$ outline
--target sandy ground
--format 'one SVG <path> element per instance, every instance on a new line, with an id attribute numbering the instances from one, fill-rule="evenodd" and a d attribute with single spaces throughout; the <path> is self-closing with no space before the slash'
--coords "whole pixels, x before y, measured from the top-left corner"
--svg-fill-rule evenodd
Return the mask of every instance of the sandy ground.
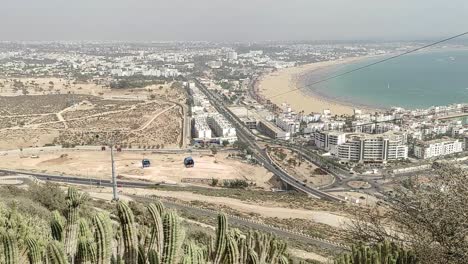
<path id="1" fill-rule="evenodd" d="M 218 153 L 214 156 L 197 153 L 185 154 L 153 154 L 149 152 L 124 152 L 115 152 L 115 161 L 117 174 L 127 179 L 140 179 L 148 181 L 172 183 L 184 182 L 198 184 L 208 184 L 213 177 L 221 181 L 225 179 L 243 179 L 257 183 L 257 187 L 269 187 L 268 182 L 273 175 L 261 166 L 255 166 L 227 157 L 227 153 Z M 86 177 L 109 179 L 111 174 L 110 157 L 109 151 L 98 151 L 53 149 L 36 153 L 37 157 L 31 158 L 32 152 L 27 156 L 17 152 L 11 152 L 0 158 L 0 168 L 6 168 L 39 171 L 45 173 L 74 175 Z M 183 161 L 186 156 L 193 156 L 196 165 L 192 168 L 184 168 Z M 151 167 L 142 169 L 140 161 L 144 158 L 151 160 Z"/>
<path id="2" fill-rule="evenodd" d="M 187 133 L 188 122 L 184 122 L 185 114 L 185 92 L 177 88 L 172 87 L 170 83 L 159 85 L 151 85 L 144 88 L 132 89 L 111 89 L 92 82 L 86 83 L 76 83 L 72 80 L 53 78 L 13 78 L 11 79 L 0 79 L 0 98 L 5 104 L 0 109 L 0 149 L 10 149 L 30 147 L 39 147 L 49 144 L 71 144 L 78 145 L 94 143 L 86 143 L 88 134 L 97 131 L 125 130 L 119 143 L 152 148 L 161 146 L 168 147 L 185 146 L 187 135 L 183 135 L 182 130 Z M 92 102 L 88 101 L 86 95 L 94 95 Z M 14 87 L 20 82 L 23 88 Z"/>
<path id="3" fill-rule="evenodd" d="M 346 197 L 351 197 L 359 200 L 359 204 L 367 206 L 374 206 L 379 200 L 379 199 L 375 197 L 364 193 L 356 192 L 330 192 L 330 194 Z M 361 199 L 361 197 L 363 197 L 366 199 Z"/>
<path id="4" fill-rule="evenodd" d="M 306 259 L 310 259 L 325 263 L 331 263 L 332 260 L 328 258 L 324 257 L 313 252 L 306 251 L 294 248 L 289 248 L 289 250 L 288 251 L 293 255 L 300 258 Z"/>
<path id="5" fill-rule="evenodd" d="M 353 114 L 353 106 L 349 104 L 334 101 L 315 95 L 313 96 L 300 90 L 293 90 L 298 88 L 298 78 L 308 72 L 344 63 L 349 63 L 363 58 L 349 58 L 341 60 L 313 63 L 297 67 L 286 68 L 272 73 L 263 77 L 259 84 L 259 91 L 266 99 L 270 99 L 275 104 L 280 105 L 285 102 L 291 105 L 292 109 L 298 112 L 301 111 L 305 111 L 305 113 L 316 112 L 321 112 L 325 109 L 331 110 L 333 114 Z M 283 95 L 278 94 L 287 93 Z"/>
<path id="6" fill-rule="evenodd" d="M 48 77 L 46 78 L 4 78 L 0 79 L 0 96 L 15 96 L 24 95 L 26 90 L 28 95 L 32 95 L 55 94 L 59 93 L 63 94 L 68 93 L 88 95 L 101 96 L 107 99 L 115 98 L 128 99 L 146 99 L 151 94 L 159 95 L 159 97 L 165 96 L 169 91 L 170 87 L 170 83 L 159 85 L 151 85 L 145 88 L 125 89 L 111 89 L 101 84 L 96 84 L 91 81 L 86 83 L 82 82 L 75 82 L 75 80 L 70 80 L 59 78 Z M 15 80 L 24 84 L 24 88 L 16 89 L 14 87 Z M 161 85 L 163 88 L 159 88 Z"/>
<path id="7" fill-rule="evenodd" d="M 285 219 L 292 218 L 305 219 L 328 225 L 335 228 L 345 228 L 348 223 L 350 223 L 350 219 L 345 216 L 340 215 L 326 211 L 318 210 L 310 210 L 279 207 L 272 201 L 270 204 L 260 205 L 231 198 L 207 196 L 185 191 L 170 191 L 154 190 L 140 189 L 124 188 L 123 193 L 143 195 L 155 195 L 160 197 L 175 198 L 179 200 L 188 202 L 197 201 L 205 202 L 228 207 L 241 212 L 258 214 L 264 217 Z M 111 193 L 111 188 L 103 188 L 99 189 L 95 188 L 90 188 L 83 191 L 94 193 L 100 192 L 105 193 Z"/>
<path id="8" fill-rule="evenodd" d="M 297 154 L 293 154 L 291 150 L 288 149 L 276 148 L 271 147 L 269 153 L 269 154 L 277 163 L 281 164 L 282 168 L 293 175 L 301 181 L 306 181 L 308 185 L 316 187 L 325 186 L 333 183 L 334 178 L 331 174 L 323 175 L 318 174 L 313 171 L 319 167 L 304 159 L 299 163 L 299 157 Z M 287 156 L 281 161 L 279 157 L 275 155 L 275 151 L 281 151 Z M 289 164 L 287 162 L 290 158 L 296 161 L 296 165 Z"/>

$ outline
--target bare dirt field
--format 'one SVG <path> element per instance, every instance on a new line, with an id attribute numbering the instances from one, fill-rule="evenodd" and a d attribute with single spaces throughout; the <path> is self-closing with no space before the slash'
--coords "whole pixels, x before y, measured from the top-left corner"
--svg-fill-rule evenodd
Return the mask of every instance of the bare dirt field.
<path id="1" fill-rule="evenodd" d="M 38 95 L 31 96 L 0 97 L 0 149 L 10 149 L 30 147 L 39 147 L 52 144 L 61 145 L 99 145 L 104 144 L 112 140 L 118 144 L 143 148 L 161 148 L 165 146 L 178 147 L 182 145 L 183 110 L 180 104 L 161 100 L 111 100 L 93 96 L 75 95 Z"/>
<path id="2" fill-rule="evenodd" d="M 119 176 L 129 180 L 134 179 L 157 182 L 176 183 L 188 183 L 208 185 L 213 177 L 221 181 L 228 179 L 240 179 L 255 183 L 257 187 L 268 188 L 272 174 L 262 167 L 248 164 L 236 159 L 229 158 L 226 153 L 217 153 L 216 155 L 195 153 L 187 154 L 166 154 L 146 152 L 136 152 L 124 151 L 115 153 L 116 172 Z M 95 151 L 58 149 L 35 153 L 23 157 L 21 153 L 11 152 L 0 158 L 0 168 L 31 170 L 47 173 L 73 175 L 97 178 L 109 179 L 111 174 L 110 157 L 109 151 Z M 184 168 L 183 161 L 186 156 L 192 156 L 196 165 L 192 168 Z M 143 169 L 140 162 L 145 158 L 151 160 L 151 167 Z"/>
<path id="3" fill-rule="evenodd" d="M 293 153 L 291 150 L 282 148 L 274 147 L 270 147 L 268 152 L 270 156 L 286 170 L 300 180 L 311 185 L 311 186 L 318 187 L 327 185 L 333 183 L 333 176 L 327 173 L 308 161 L 300 158 L 300 157 L 297 153 Z"/>

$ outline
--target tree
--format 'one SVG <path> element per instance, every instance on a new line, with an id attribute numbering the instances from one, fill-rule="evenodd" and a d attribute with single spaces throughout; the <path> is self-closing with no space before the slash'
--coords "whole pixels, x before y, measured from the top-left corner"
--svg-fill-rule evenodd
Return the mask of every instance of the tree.
<path id="1" fill-rule="evenodd" d="M 352 239 L 369 242 L 377 242 L 388 240 L 408 245 L 423 263 L 446 263 L 450 264 L 461 263 L 468 263 L 468 226 L 467 222 L 468 210 L 468 171 L 452 165 L 442 165 L 434 164 L 435 171 L 432 175 L 428 175 L 424 178 L 418 177 L 401 182 L 401 187 L 396 189 L 393 195 L 389 198 L 387 208 L 375 208 L 369 211 L 356 210 L 356 219 L 351 226 Z"/>
<path id="2" fill-rule="evenodd" d="M 223 147 L 227 147 L 225 146 L 229 145 L 229 141 L 225 140 L 223 140 L 222 143 Z"/>

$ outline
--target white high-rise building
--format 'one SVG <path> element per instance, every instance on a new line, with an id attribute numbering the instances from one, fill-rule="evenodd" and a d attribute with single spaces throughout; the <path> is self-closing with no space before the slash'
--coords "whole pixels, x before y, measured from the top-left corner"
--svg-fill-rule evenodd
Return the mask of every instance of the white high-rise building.
<path id="1" fill-rule="evenodd" d="M 337 157 L 342 160 L 365 163 L 380 162 L 386 162 L 392 160 L 396 160 L 407 159 L 408 155 L 408 148 L 406 144 L 406 135 L 402 133 L 397 133 L 389 132 L 387 133 L 374 135 L 364 134 L 351 134 L 347 135 L 345 144 L 338 145 Z"/>
<path id="2" fill-rule="evenodd" d="M 316 131 L 314 134 L 314 140 L 315 144 L 317 147 L 330 152 L 333 155 L 337 155 L 338 150 L 338 146 L 345 143 L 346 141 L 346 134 L 341 132 L 335 131 Z"/>
<path id="3" fill-rule="evenodd" d="M 454 139 L 446 137 L 445 138 L 433 140 L 432 141 L 420 142 L 414 145 L 414 154 L 417 158 L 424 159 L 443 156 L 455 153 L 462 152 L 463 150 L 463 143 L 457 139 Z"/>

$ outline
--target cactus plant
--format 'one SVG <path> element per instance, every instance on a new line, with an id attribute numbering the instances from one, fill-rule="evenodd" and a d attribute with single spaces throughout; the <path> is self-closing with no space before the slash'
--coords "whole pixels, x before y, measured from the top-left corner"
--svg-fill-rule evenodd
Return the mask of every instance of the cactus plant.
<path id="1" fill-rule="evenodd" d="M 149 264 L 161 264 L 161 262 L 159 254 L 154 250 L 150 250 L 148 253 L 148 257 L 147 259 Z"/>
<path id="2" fill-rule="evenodd" d="M 64 241 L 65 251 L 69 261 L 73 260 L 75 256 L 77 248 L 78 235 L 79 223 L 78 225 L 79 211 L 81 206 L 87 198 L 87 194 L 79 193 L 74 187 L 69 187 L 67 197 L 67 214 L 66 218 L 67 222 L 65 228 L 65 237 Z"/>
<path id="3" fill-rule="evenodd" d="M 218 225 L 216 231 L 216 241 L 214 247 L 214 249 L 213 264 L 220 264 L 225 253 L 227 242 L 227 225 L 228 227 L 227 219 L 226 215 L 222 213 L 218 215 Z"/>
<path id="4" fill-rule="evenodd" d="M 413 253 L 406 250 L 398 246 L 387 241 L 383 241 L 385 242 L 377 244 L 370 247 L 361 244 L 357 246 L 353 246 L 350 254 L 344 254 L 338 257 L 334 262 L 336 264 L 402 264 L 415 264 L 419 263 L 418 259 Z"/>
<path id="5" fill-rule="evenodd" d="M 47 255 L 48 263 L 51 264 L 67 264 L 69 263 L 66 257 L 63 246 L 59 241 L 51 241 L 48 246 L 47 249 Z"/>
<path id="6" fill-rule="evenodd" d="M 163 222 L 164 236 L 164 242 L 162 258 L 162 263 L 167 264 L 175 264 L 178 258 L 177 254 L 181 245 L 181 241 L 180 240 L 181 236 L 180 223 L 177 214 L 172 211 L 170 212 L 166 212 L 164 218 Z"/>
<path id="7" fill-rule="evenodd" d="M 227 241 L 226 252 L 224 259 L 224 263 L 229 264 L 239 264 L 239 253 L 238 246 L 233 236 L 232 235 L 228 235 L 227 237 Z"/>
<path id="8" fill-rule="evenodd" d="M 161 254 L 163 250 L 164 235 L 162 218 L 163 210 L 162 204 L 157 205 L 153 203 L 147 207 L 149 213 L 151 217 L 151 230 L 150 239 L 148 247 L 149 250 L 155 250 L 158 254 L 159 258 L 161 258 Z"/>
<path id="9" fill-rule="evenodd" d="M 109 218 L 106 214 L 102 213 L 98 213 L 98 214 L 94 216 L 93 220 L 94 232 L 94 240 L 96 244 L 96 264 L 109 264 L 112 254 L 112 229 Z"/>
<path id="10" fill-rule="evenodd" d="M 88 238 L 89 237 L 81 236 L 78 241 L 78 246 L 76 256 L 76 261 L 73 263 L 80 264 L 92 264 L 96 263 L 95 258 L 96 260 L 96 249 L 95 244 Z"/>
<path id="11" fill-rule="evenodd" d="M 38 239 L 33 238 L 31 237 L 27 237 L 25 241 L 26 242 L 27 252 L 28 259 L 30 264 L 41 264 L 42 262 L 42 250 L 38 242 Z"/>
<path id="12" fill-rule="evenodd" d="M 118 215 L 120 220 L 121 227 L 123 240 L 124 244 L 124 260 L 126 264 L 138 264 L 138 241 L 136 228 L 133 213 L 129 206 L 125 202 L 119 201 L 117 204 Z"/>
<path id="13" fill-rule="evenodd" d="M 19 252 L 17 240 L 16 235 L 11 232 L 5 231 L 1 236 L 2 241 L 3 245 L 4 264 L 19 264 Z"/>
<path id="14" fill-rule="evenodd" d="M 53 217 L 50 224 L 51 228 L 52 235 L 53 239 L 60 241 L 63 241 L 64 231 L 64 222 L 62 217 L 58 211 L 54 211 L 53 213 Z"/>

